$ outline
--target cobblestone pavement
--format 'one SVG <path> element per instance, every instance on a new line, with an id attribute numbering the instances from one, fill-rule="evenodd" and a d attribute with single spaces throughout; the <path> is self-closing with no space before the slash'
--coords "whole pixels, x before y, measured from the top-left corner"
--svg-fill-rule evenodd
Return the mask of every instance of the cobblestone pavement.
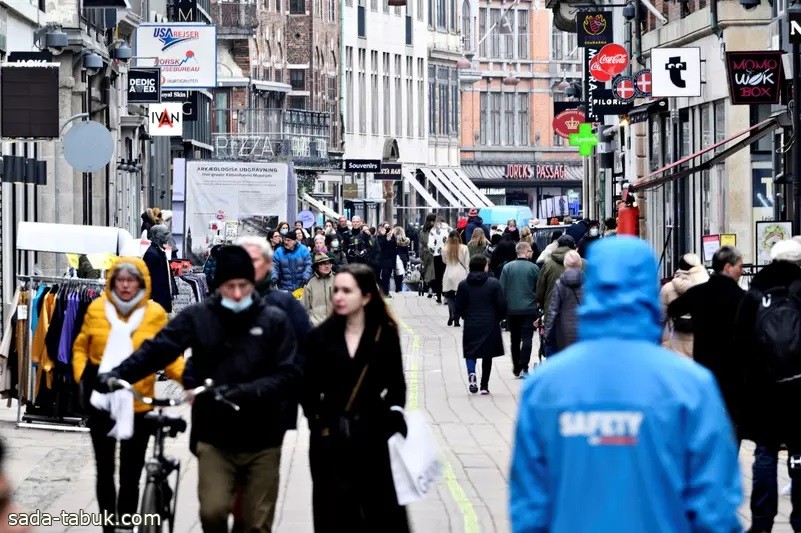
<path id="1" fill-rule="evenodd" d="M 445 462 L 445 480 L 439 484 L 435 495 L 409 508 L 415 533 L 464 532 L 510 532 L 507 507 L 508 470 L 520 382 L 513 378 L 509 356 L 495 359 L 489 397 L 467 394 L 467 378 L 461 353 L 461 328 L 446 327 L 447 308 L 431 299 L 419 298 L 413 293 L 395 294 L 391 302 L 403 323 L 403 340 L 409 390 L 408 407 L 424 409 L 441 448 Z M 20 503 L 25 509 L 58 515 L 62 512 L 97 511 L 94 489 L 94 469 L 89 434 L 15 428 L 16 405 L 0 411 L 0 433 L 8 442 L 10 458 L 6 464 Z M 281 533 L 311 533 L 310 477 L 308 467 L 308 432 L 303 418 L 299 430 L 288 433 L 285 439 L 279 500 L 274 531 Z M 184 461 L 178 493 L 179 509 L 175 533 L 200 532 L 196 492 L 197 470 L 194 458 L 188 451 L 188 435 L 183 435 L 168 444 L 168 452 Z M 750 487 L 753 444 L 746 441 L 740 455 L 746 493 Z M 789 497 L 782 497 L 774 533 L 792 532 L 788 522 L 790 507 Z M 38 527 L 36 531 L 80 533 L 99 530 L 55 524 L 49 527 Z M 786 468 L 779 466 L 780 488 L 789 483 Z M 749 525 L 747 494 L 741 512 L 744 525 Z M 188 416 L 184 407 L 176 410 Z"/>

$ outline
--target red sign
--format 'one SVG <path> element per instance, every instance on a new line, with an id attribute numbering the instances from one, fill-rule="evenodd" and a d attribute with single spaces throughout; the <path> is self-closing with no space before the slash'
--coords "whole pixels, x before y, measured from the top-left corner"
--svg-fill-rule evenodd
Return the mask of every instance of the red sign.
<path id="1" fill-rule="evenodd" d="M 552 125 L 554 132 L 561 137 L 568 139 L 570 134 L 578 133 L 578 128 L 581 123 L 585 122 L 585 114 L 577 109 L 568 109 L 556 115 L 552 121 Z"/>
<path id="2" fill-rule="evenodd" d="M 565 165 L 539 165 L 517 164 L 507 164 L 506 177 L 508 179 L 537 180 L 562 180 L 571 179 L 571 175 L 569 174 Z"/>
<path id="3" fill-rule="evenodd" d="M 652 77 L 650 69 L 645 69 L 636 73 L 635 76 L 636 87 L 640 94 L 644 97 L 650 96 L 652 84 Z"/>
<path id="4" fill-rule="evenodd" d="M 615 76 L 623 72 L 627 67 L 629 63 L 629 57 L 625 48 L 618 44 L 610 43 L 601 48 L 598 53 L 594 56 L 589 65 L 591 76 L 600 82 L 605 83 L 609 81 Z"/>
<path id="5" fill-rule="evenodd" d="M 776 104 L 780 101 L 783 78 L 782 51 L 739 51 L 726 53 L 726 62 L 731 100 L 733 105 L 753 105 Z"/>
<path id="6" fill-rule="evenodd" d="M 615 87 L 615 92 L 620 99 L 626 101 L 630 101 L 634 99 L 636 95 L 635 85 L 631 78 L 623 77 L 616 82 Z"/>

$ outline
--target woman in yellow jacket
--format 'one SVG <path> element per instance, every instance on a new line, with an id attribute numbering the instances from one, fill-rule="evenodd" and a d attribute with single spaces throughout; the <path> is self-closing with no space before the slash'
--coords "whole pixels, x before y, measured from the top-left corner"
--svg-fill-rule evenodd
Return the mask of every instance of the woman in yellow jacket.
<path id="1" fill-rule="evenodd" d="M 138 512 L 139 481 L 144 464 L 150 433 L 144 418 L 150 407 L 134 399 L 130 391 L 117 391 L 110 394 L 101 394 L 93 390 L 93 382 L 99 372 L 107 372 L 118 365 L 146 341 L 155 337 L 168 321 L 167 313 L 160 305 L 150 300 L 151 284 L 149 272 L 144 262 L 140 258 L 122 257 L 109 269 L 104 294 L 90 304 L 80 332 L 73 346 L 73 368 L 75 380 L 82 385 L 97 469 L 96 491 L 100 511 L 117 517 Z M 154 374 L 133 385 L 141 395 L 153 396 L 156 379 Z M 168 377 L 180 381 L 184 367 L 184 358 L 179 358 L 166 368 Z M 115 456 L 117 440 L 121 440 L 119 484 L 119 496 L 115 486 Z M 104 532 L 113 532 L 115 527 L 104 527 Z"/>

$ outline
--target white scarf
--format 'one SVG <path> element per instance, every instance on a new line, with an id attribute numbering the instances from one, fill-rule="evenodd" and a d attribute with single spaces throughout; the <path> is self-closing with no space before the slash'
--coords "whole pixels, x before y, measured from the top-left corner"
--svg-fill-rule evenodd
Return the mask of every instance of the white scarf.
<path id="1" fill-rule="evenodd" d="M 102 359 L 99 366 L 98 373 L 107 373 L 118 366 L 133 353 L 133 346 L 132 335 L 142 322 L 145 312 L 146 306 L 139 307 L 131 314 L 127 323 L 118 318 L 116 307 L 110 302 L 106 300 L 105 305 L 106 317 L 111 326 Z M 134 406 L 133 394 L 126 390 L 120 390 L 107 394 L 102 394 L 96 391 L 91 392 L 90 403 L 99 410 L 110 412 L 111 418 L 117 422 L 107 436 L 121 440 L 128 440 L 133 434 Z"/>

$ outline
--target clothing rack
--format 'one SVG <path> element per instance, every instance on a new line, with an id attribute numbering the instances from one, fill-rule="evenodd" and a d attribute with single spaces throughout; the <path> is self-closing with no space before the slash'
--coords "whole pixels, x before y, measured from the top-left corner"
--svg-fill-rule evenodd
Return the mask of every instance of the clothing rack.
<path id="1" fill-rule="evenodd" d="M 22 413 L 23 403 L 32 405 L 36 402 L 35 393 L 36 371 L 32 358 L 33 333 L 29 322 L 24 329 L 24 353 L 23 360 L 19 365 L 25 365 L 27 372 L 26 382 L 17 384 L 20 390 L 18 401 L 17 422 L 16 427 L 22 428 L 56 430 L 80 432 L 89 432 L 85 417 L 71 417 L 51 416 Z M 17 275 L 18 280 L 21 284 L 28 283 L 28 300 L 26 306 L 20 306 L 17 310 L 18 317 L 22 308 L 25 317 L 29 320 L 32 315 L 30 311 L 34 299 L 35 287 L 41 284 L 64 284 L 74 286 L 87 286 L 96 287 L 102 290 L 106 283 L 104 279 L 88 279 L 66 276 L 59 277 L 53 276 L 27 275 Z M 23 386 L 25 387 L 25 403 L 21 391 Z"/>

